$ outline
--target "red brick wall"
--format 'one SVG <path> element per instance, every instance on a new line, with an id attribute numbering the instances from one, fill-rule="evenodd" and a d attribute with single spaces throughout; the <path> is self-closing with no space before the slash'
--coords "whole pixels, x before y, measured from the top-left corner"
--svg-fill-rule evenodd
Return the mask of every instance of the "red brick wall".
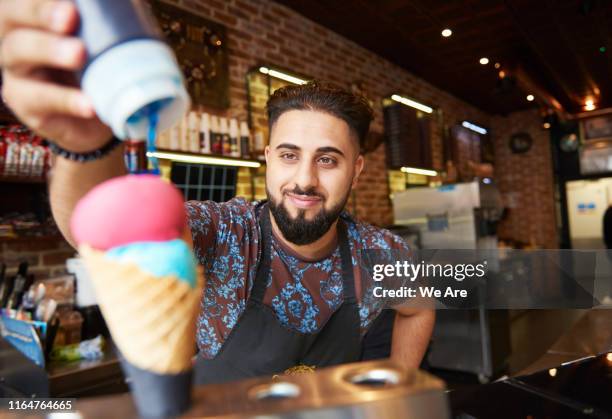
<path id="1" fill-rule="evenodd" d="M 315 78 L 327 80 L 347 86 L 354 82 L 362 82 L 367 96 L 374 102 L 376 115 L 372 129 L 380 133 L 383 127 L 381 98 L 397 91 L 442 110 L 444 124 L 453 125 L 459 120 L 468 119 L 486 126 L 490 120 L 487 114 L 418 78 L 352 42 L 283 6 L 268 0 L 165 0 L 227 26 L 228 34 L 231 87 L 230 97 L 231 107 L 227 114 L 244 119 L 247 113 L 247 98 L 245 84 L 245 75 L 250 68 L 263 63 L 280 66 Z M 356 193 L 358 217 L 373 224 L 383 225 L 392 223 L 392 213 L 386 171 L 384 145 L 367 156 L 365 171 Z M 432 128 L 432 146 L 434 165 L 442 169 L 442 123 Z"/>
<path id="2" fill-rule="evenodd" d="M 512 207 L 508 220 L 502 224 L 500 232 L 503 236 L 525 242 L 533 241 L 545 247 L 556 247 L 552 193 L 552 183 L 547 133 L 540 130 L 536 112 L 514 114 L 507 118 L 494 118 L 420 79 L 350 41 L 288 9 L 269 0 L 166 0 L 224 25 L 228 28 L 231 88 L 230 93 L 231 106 L 225 115 L 247 119 L 247 99 L 245 76 L 249 69 L 259 64 L 277 65 L 316 78 L 329 80 L 347 86 L 355 82 L 362 82 L 366 95 L 374 102 L 376 118 L 371 129 L 377 132 L 383 132 L 381 98 L 396 91 L 439 109 L 432 126 L 432 150 L 434 166 L 443 169 L 442 146 L 442 133 L 445 125 L 451 126 L 464 119 L 492 128 L 496 147 L 496 176 L 505 197 Z M 356 208 L 358 218 L 374 224 L 384 225 L 393 223 L 387 176 L 384 145 L 375 151 L 367 155 L 365 172 L 349 206 L 350 211 Z M 1 244 L 0 259 L 8 261 L 13 269 L 20 260 L 30 260 L 34 271 L 44 276 L 63 272 L 65 259 L 71 256 L 73 252 L 66 242 L 34 242 L 28 243 Z M 522 126 L 536 139 L 534 147 L 527 155 L 512 156 L 507 147 L 507 138 Z M 257 189 L 260 193 L 264 187 L 258 179 Z"/>
<path id="3" fill-rule="evenodd" d="M 0 261 L 7 263 L 7 274 L 12 275 L 16 273 L 19 263 L 26 260 L 29 264 L 28 273 L 35 274 L 37 279 L 43 279 L 57 275 L 60 275 L 66 272 L 65 265 L 66 259 L 73 257 L 76 252 L 67 242 L 60 238 L 48 239 L 37 239 L 3 240 L 0 244 Z"/>
<path id="4" fill-rule="evenodd" d="M 495 176 L 505 204 L 509 209 L 507 219 L 502 222 L 499 231 L 500 237 L 538 245 L 544 248 L 558 248 L 558 242 L 555 219 L 555 209 L 554 205 L 552 163 L 549 132 L 541 128 L 541 121 L 537 109 L 513 113 L 506 117 L 493 117 L 492 122 L 492 129 L 495 148 Z M 529 133 L 533 139 L 533 146 L 526 154 L 512 154 L 508 144 L 511 135 L 523 131 Z"/>

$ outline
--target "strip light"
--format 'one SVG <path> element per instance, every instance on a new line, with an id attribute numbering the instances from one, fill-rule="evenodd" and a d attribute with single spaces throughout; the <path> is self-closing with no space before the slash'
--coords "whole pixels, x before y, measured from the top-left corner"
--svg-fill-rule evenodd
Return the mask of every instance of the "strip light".
<path id="1" fill-rule="evenodd" d="M 415 174 L 420 175 L 429 176 L 434 177 L 432 176 L 437 176 L 437 171 L 431 170 L 423 169 L 408 167 L 402 167 L 400 170 L 405 173 Z"/>
<path id="2" fill-rule="evenodd" d="M 420 110 L 426 113 L 432 113 L 434 109 L 430 107 L 422 104 L 413 100 L 406 98 L 396 94 L 395 94 L 391 96 L 391 99 L 395 101 L 416 109 Z"/>
<path id="3" fill-rule="evenodd" d="M 287 81 L 294 84 L 301 85 L 307 84 L 307 81 L 291 75 L 266 67 L 261 66 L 258 70 L 263 74 L 283 80 Z"/>
<path id="4" fill-rule="evenodd" d="M 154 157 L 161 159 L 170 160 L 180 162 L 202 164 L 246 167 L 257 168 L 261 167 L 261 163 L 253 161 L 233 159 L 219 157 L 205 156 L 201 156 L 177 153 L 155 151 L 157 152 L 147 152 L 146 157 Z"/>
<path id="5" fill-rule="evenodd" d="M 474 124 L 467 121 L 463 121 L 462 124 L 462 126 L 473 131 L 483 135 L 486 135 L 488 131 L 484 128 Z"/>

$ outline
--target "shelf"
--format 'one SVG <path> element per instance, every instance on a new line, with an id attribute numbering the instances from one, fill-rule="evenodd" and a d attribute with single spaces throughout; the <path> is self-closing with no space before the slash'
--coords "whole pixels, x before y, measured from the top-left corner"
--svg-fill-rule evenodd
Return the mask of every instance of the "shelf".
<path id="1" fill-rule="evenodd" d="M 261 167 L 265 163 L 257 160 L 244 159 L 221 155 L 192 153 L 175 150 L 161 149 L 157 149 L 153 156 L 159 159 L 190 163 L 205 164 L 231 166 L 257 168 Z M 149 156 L 150 152 L 147 152 L 147 156 Z"/>
<path id="2" fill-rule="evenodd" d="M 0 183 L 9 183 L 32 184 L 45 184 L 48 180 L 44 177 L 40 177 L 18 176 L 0 176 Z"/>
<path id="3" fill-rule="evenodd" d="M 33 241 L 33 240 L 47 242 L 52 242 L 65 241 L 64 237 L 60 234 L 55 234 L 53 235 L 28 236 L 4 237 L 0 236 L 0 243 L 21 243 Z"/>

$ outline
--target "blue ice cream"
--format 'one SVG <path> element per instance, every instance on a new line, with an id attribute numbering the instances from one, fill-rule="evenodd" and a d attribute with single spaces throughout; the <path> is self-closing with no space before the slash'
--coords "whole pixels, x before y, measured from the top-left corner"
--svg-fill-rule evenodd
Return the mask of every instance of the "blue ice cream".
<path id="1" fill-rule="evenodd" d="M 118 246 L 112 248 L 106 251 L 105 256 L 112 260 L 123 263 L 133 263 L 137 265 L 145 272 L 157 277 L 170 276 L 175 276 L 181 280 L 189 284 L 191 288 L 195 288 L 197 275 L 196 266 L 197 263 L 190 247 L 181 239 L 159 242 L 137 242 L 126 245 Z"/>

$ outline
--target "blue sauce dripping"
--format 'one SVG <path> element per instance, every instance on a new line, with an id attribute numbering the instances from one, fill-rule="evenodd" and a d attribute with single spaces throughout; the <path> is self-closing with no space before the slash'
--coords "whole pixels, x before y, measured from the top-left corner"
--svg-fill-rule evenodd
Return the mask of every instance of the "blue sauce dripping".
<path id="1" fill-rule="evenodd" d="M 149 124 L 147 140 L 147 153 L 153 153 L 156 151 L 156 147 L 155 143 L 157 134 L 157 129 L 159 117 L 158 110 L 156 110 L 149 112 Z M 150 164 L 152 168 L 148 173 L 159 175 L 161 174 L 159 167 L 159 163 L 157 158 L 151 155 L 148 158 Z"/>
<path id="2" fill-rule="evenodd" d="M 148 131 L 146 141 L 146 149 L 147 153 L 153 153 L 156 151 L 156 147 L 155 143 L 157 135 L 157 129 L 159 121 L 159 111 L 172 101 L 172 99 L 163 99 L 152 103 L 143 108 L 134 114 L 128 119 L 128 123 L 138 123 L 145 117 L 148 121 Z M 157 158 L 151 156 L 147 158 L 152 168 L 151 170 L 145 170 L 138 173 L 144 173 L 160 175 L 159 163 Z"/>

